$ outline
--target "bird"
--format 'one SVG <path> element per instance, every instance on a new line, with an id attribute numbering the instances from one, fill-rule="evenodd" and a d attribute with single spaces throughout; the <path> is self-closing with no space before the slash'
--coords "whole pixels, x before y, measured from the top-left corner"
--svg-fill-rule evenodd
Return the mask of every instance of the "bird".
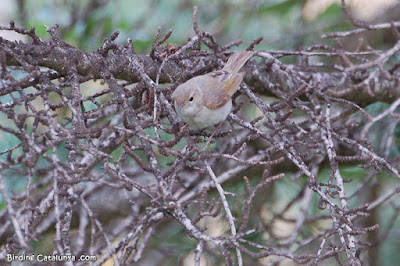
<path id="1" fill-rule="evenodd" d="M 193 129 L 203 129 L 218 124 L 226 119 L 232 108 L 232 97 L 239 87 L 245 75 L 245 72 L 239 72 L 243 66 L 253 55 L 254 51 L 240 51 L 232 54 L 223 68 L 206 74 L 197 76 L 190 79 L 177 87 L 171 96 L 174 102 L 174 106 L 177 113 L 180 118 Z"/>

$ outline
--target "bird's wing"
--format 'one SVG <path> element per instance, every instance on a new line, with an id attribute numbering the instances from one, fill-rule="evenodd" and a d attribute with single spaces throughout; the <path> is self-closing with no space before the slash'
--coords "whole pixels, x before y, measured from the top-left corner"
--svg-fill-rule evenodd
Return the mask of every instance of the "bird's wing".
<path id="1" fill-rule="evenodd" d="M 204 105 L 211 109 L 215 109 L 224 106 L 238 89 L 245 75 L 245 72 L 239 72 L 243 65 L 253 56 L 254 52 L 252 51 L 243 51 L 234 53 L 228 60 L 228 61 L 222 70 L 215 71 L 204 75 L 199 77 L 198 81 L 201 81 L 197 84 L 202 87 L 203 95 Z"/>
<path id="2" fill-rule="evenodd" d="M 222 70 L 218 70 L 204 75 L 199 83 L 203 88 L 204 96 L 203 94 L 204 105 L 211 109 L 216 109 L 224 106 L 238 89 L 240 84 L 244 77 L 244 73 L 229 73 Z"/>

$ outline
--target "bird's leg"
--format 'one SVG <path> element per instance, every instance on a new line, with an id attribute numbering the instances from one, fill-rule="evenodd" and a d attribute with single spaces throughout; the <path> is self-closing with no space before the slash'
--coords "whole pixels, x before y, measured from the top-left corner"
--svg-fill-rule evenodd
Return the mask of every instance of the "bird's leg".
<path id="1" fill-rule="evenodd" d="M 207 140 L 207 142 L 206 142 L 204 147 L 200 150 L 202 152 L 207 149 L 208 146 L 211 150 L 211 148 L 210 144 L 214 135 L 219 128 L 219 126 L 220 126 L 222 122 L 220 122 L 215 128 L 214 130 L 210 136 Z"/>

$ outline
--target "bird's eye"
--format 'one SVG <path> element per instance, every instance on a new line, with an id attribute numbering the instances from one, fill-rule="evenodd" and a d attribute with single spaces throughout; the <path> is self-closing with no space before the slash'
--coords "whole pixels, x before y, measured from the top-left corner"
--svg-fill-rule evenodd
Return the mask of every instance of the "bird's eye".
<path id="1" fill-rule="evenodd" d="M 194 101 L 192 100 L 194 99 L 192 95 L 189 99 L 189 101 Z"/>

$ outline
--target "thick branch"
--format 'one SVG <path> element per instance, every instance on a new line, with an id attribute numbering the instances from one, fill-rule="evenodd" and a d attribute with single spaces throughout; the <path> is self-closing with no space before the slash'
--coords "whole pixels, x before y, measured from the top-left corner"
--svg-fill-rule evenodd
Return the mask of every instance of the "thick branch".
<path id="1" fill-rule="evenodd" d="M 276 96 L 274 90 L 278 88 L 286 92 L 291 92 L 306 84 L 310 87 L 317 87 L 321 90 L 327 90 L 331 96 L 351 101 L 361 106 L 378 101 L 391 103 L 400 96 L 400 74 L 396 71 L 389 77 L 375 70 L 369 77 L 365 71 L 361 74 L 344 72 L 328 72 L 315 68 L 307 68 L 294 65 L 285 65 L 268 53 L 258 52 L 258 56 L 269 59 L 266 63 L 252 61 L 244 69 L 247 74 L 245 79 L 247 83 L 255 88 L 257 93 L 267 96 Z M 138 70 L 132 62 L 140 62 L 150 78 L 155 80 L 159 71 L 160 63 L 148 56 L 124 52 L 109 54 L 104 57 L 99 52 L 84 52 L 70 45 L 58 46 L 28 44 L 20 43 L 16 44 L 5 40 L 0 40 L 0 48 L 6 52 L 6 64 L 10 66 L 20 65 L 25 62 L 29 64 L 53 69 L 65 77 L 70 66 L 75 65 L 78 73 L 82 76 L 89 76 L 96 79 L 101 79 L 102 70 L 107 70 L 116 78 L 132 82 L 137 82 L 141 80 Z M 192 70 L 186 78 L 210 71 L 221 63 L 215 58 L 192 56 L 186 60 L 183 56 L 177 57 L 177 61 L 169 60 L 163 66 L 159 82 L 164 83 L 171 82 L 170 78 L 176 81 L 186 69 L 181 65 L 190 66 Z M 182 64 L 177 64 L 178 59 Z M 6 87 L 2 92 L 6 93 Z"/>

